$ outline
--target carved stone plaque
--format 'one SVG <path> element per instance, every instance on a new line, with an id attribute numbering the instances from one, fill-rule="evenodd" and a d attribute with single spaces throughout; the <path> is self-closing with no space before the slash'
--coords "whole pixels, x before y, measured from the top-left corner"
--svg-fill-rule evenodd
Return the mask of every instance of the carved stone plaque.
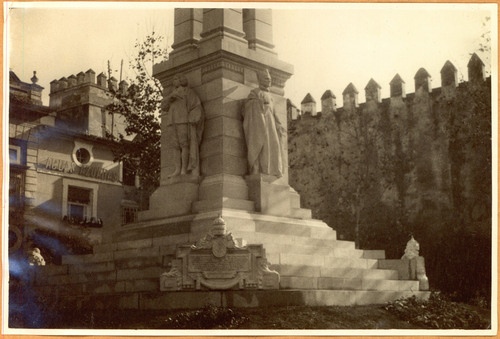
<path id="1" fill-rule="evenodd" d="M 232 271 L 250 271 L 251 267 L 251 254 L 249 253 L 225 255 L 219 259 L 211 254 L 196 254 L 192 253 L 188 258 L 188 272 L 209 272 Z"/>
<path id="2" fill-rule="evenodd" d="M 182 245 L 177 248 L 176 258 L 172 262 L 171 271 L 163 273 L 160 277 L 160 291 L 171 291 L 187 289 L 213 289 L 217 290 L 234 288 L 245 289 L 279 289 L 279 272 L 269 270 L 264 248 L 260 245 L 238 246 L 231 234 L 225 232 L 225 224 L 221 217 L 214 221 L 213 230 L 194 245 Z"/>

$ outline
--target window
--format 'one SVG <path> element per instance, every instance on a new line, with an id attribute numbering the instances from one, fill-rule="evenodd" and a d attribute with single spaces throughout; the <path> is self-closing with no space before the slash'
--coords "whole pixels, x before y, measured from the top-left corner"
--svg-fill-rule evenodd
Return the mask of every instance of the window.
<path id="1" fill-rule="evenodd" d="M 138 208 L 136 207 L 122 207 L 122 223 L 123 225 L 136 222 L 137 220 L 137 216 Z"/>
<path id="2" fill-rule="evenodd" d="M 19 146 L 13 145 L 9 145 L 9 158 L 10 164 L 21 164 L 21 147 Z"/>
<path id="3" fill-rule="evenodd" d="M 91 209 L 90 203 L 91 190 L 74 186 L 68 186 L 68 194 L 67 198 L 68 202 L 67 213 L 68 218 L 71 218 L 78 221 L 92 218 L 90 213 Z"/>
<path id="4" fill-rule="evenodd" d="M 75 154 L 77 161 L 81 164 L 85 164 L 89 163 L 90 159 L 90 153 L 87 149 L 83 148 L 79 148 L 76 152 Z"/>
<path id="5" fill-rule="evenodd" d="M 122 176 L 123 182 L 124 185 L 133 186 L 135 186 L 135 172 L 133 168 L 130 163 L 130 160 L 126 161 L 123 162 L 123 172 Z"/>
<path id="6" fill-rule="evenodd" d="M 76 220 L 81 220 L 94 218 L 98 219 L 97 210 L 98 184 L 96 184 L 78 180 L 63 178 L 63 192 L 62 213 L 62 217 L 72 218 Z"/>
<path id="7" fill-rule="evenodd" d="M 121 202 L 122 220 L 122 225 L 124 225 L 132 223 L 137 222 L 138 206 L 137 202 L 130 200 L 123 199 Z"/>
<path id="8" fill-rule="evenodd" d="M 74 146 L 72 154 L 72 158 L 75 163 L 79 166 L 89 166 L 93 161 L 94 160 L 93 155 L 93 146 L 92 144 L 77 140 L 74 140 L 75 145 Z"/>

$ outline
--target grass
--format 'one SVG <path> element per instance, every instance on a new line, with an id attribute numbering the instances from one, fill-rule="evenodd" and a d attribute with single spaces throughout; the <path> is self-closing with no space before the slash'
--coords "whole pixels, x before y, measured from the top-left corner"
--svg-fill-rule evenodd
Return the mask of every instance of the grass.
<path id="1" fill-rule="evenodd" d="M 23 325 L 15 314 L 10 314 L 10 327 L 30 327 L 88 329 L 449 329 L 487 329 L 490 325 L 490 310 L 488 309 L 461 303 L 453 303 L 440 296 L 434 296 L 429 301 L 423 302 L 411 298 L 400 300 L 384 305 L 353 306 L 345 307 L 338 306 L 322 307 L 297 306 L 281 307 L 232 309 L 207 306 L 203 309 L 179 311 L 81 311 L 48 313 L 39 321 L 37 326 Z"/>

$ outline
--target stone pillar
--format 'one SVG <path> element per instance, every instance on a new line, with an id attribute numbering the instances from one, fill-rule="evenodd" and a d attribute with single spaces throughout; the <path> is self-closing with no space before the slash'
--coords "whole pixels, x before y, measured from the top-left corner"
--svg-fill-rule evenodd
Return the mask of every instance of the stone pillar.
<path id="1" fill-rule="evenodd" d="M 303 115 L 308 114 L 312 116 L 316 116 L 317 115 L 316 106 L 316 102 L 310 93 L 307 93 L 307 94 L 301 102 L 301 110 Z"/>
<path id="2" fill-rule="evenodd" d="M 77 77 L 77 85 L 79 85 L 85 82 L 85 73 L 81 72 L 79 72 L 76 77 Z"/>
<path id="3" fill-rule="evenodd" d="M 373 101 L 379 103 L 381 102 L 381 86 L 372 78 L 371 78 L 365 88 L 365 92 L 366 102 Z"/>
<path id="4" fill-rule="evenodd" d="M 59 90 L 66 89 L 68 86 L 68 81 L 66 77 L 61 77 L 63 78 L 59 79 Z"/>
<path id="5" fill-rule="evenodd" d="M 282 125 L 286 127 L 286 100 L 283 96 L 285 82 L 293 72 L 292 66 L 279 60 L 275 55 L 256 49 L 249 48 L 249 43 L 244 38 L 242 9 L 203 9 L 203 30 L 200 34 L 201 38 L 198 44 L 198 48 L 187 51 L 180 56 L 175 54 L 162 63 L 154 66 L 154 73 L 168 93 L 174 75 L 183 74 L 187 77 L 190 88 L 195 91 L 201 100 L 205 113 L 205 120 L 203 136 L 200 148 L 200 159 L 201 183 L 194 183 L 199 190 L 185 191 L 181 199 L 191 199 L 191 213 L 220 210 L 226 208 L 255 211 L 256 207 L 255 201 L 250 198 L 249 189 L 246 179 L 248 173 L 246 143 L 242 125 L 242 107 L 251 90 L 258 87 L 257 72 L 268 68 L 272 78 L 270 90 L 274 103 L 274 107 Z M 141 220 L 189 214 L 186 208 L 182 211 L 169 211 L 158 208 L 156 212 L 145 211 L 138 216 Z M 285 172 L 284 177 L 271 179 L 273 185 L 288 186 L 287 140 L 284 136 Z M 162 148 L 162 182 L 159 190 L 165 190 L 170 184 L 163 179 L 168 163 L 168 156 Z M 164 204 L 158 196 L 156 206 Z M 260 178 L 252 182 L 261 182 Z M 176 16 L 183 14 L 176 11 Z M 266 178 L 266 185 L 270 181 Z"/>
<path id="6" fill-rule="evenodd" d="M 343 96 L 343 106 L 344 110 L 349 109 L 357 108 L 359 106 L 358 99 L 358 93 L 359 93 L 355 86 L 351 82 L 345 89 L 342 94 Z"/>
<path id="7" fill-rule="evenodd" d="M 58 89 L 59 84 L 58 80 L 54 80 L 50 82 L 50 93 L 56 92 Z"/>
<path id="8" fill-rule="evenodd" d="M 76 86 L 77 82 L 77 79 L 75 75 L 70 75 L 68 78 L 68 87 L 72 87 Z"/>
<path id="9" fill-rule="evenodd" d="M 321 107 L 322 107 L 321 111 L 323 115 L 332 113 L 336 111 L 336 98 L 332 91 L 330 90 L 326 90 L 328 91 L 325 91 L 321 98 Z"/>
<path id="10" fill-rule="evenodd" d="M 457 69 L 450 61 L 446 61 L 440 72 L 441 74 L 441 87 L 442 95 L 446 98 L 450 100 L 454 98 L 458 84 Z"/>
<path id="11" fill-rule="evenodd" d="M 397 121 L 396 125 L 400 125 L 407 120 L 407 108 L 405 103 L 403 99 L 406 97 L 405 87 L 405 83 L 398 73 L 396 74 L 390 83 L 390 105 L 389 107 L 390 117 L 393 122 Z"/>
<path id="12" fill-rule="evenodd" d="M 200 33 L 201 35 L 203 24 L 203 9 L 199 8 L 176 8 L 174 16 L 174 42 L 172 46 L 173 50 L 171 54 L 176 54 L 184 51 L 188 51 L 197 48 L 198 41 L 201 39 Z"/>
<path id="13" fill-rule="evenodd" d="M 467 66 L 468 68 L 468 78 L 469 82 L 480 82 L 485 80 L 485 65 L 476 53 L 474 53 L 471 57 L 469 61 Z"/>
<path id="14" fill-rule="evenodd" d="M 201 33 L 202 41 L 199 43 L 206 43 L 212 39 L 219 40 L 231 39 L 235 42 L 247 43 L 243 38 L 245 34 L 243 31 L 243 24 L 242 9 L 220 8 L 211 8 L 209 9 L 203 9 L 203 29 Z"/>
<path id="15" fill-rule="evenodd" d="M 97 77 L 97 85 L 102 88 L 107 88 L 107 77 L 101 72 Z"/>
<path id="16" fill-rule="evenodd" d="M 90 69 L 85 72 L 85 77 L 84 82 L 94 84 L 96 83 L 95 71 L 94 71 L 91 69 Z"/>
<path id="17" fill-rule="evenodd" d="M 428 72 L 423 68 L 420 68 L 417 72 L 414 77 L 415 83 L 415 93 L 422 87 L 424 91 L 427 91 L 428 93 L 432 93 L 431 78 L 432 78 Z"/>
<path id="18" fill-rule="evenodd" d="M 274 47 L 273 42 L 272 13 L 271 9 L 243 9 L 243 29 L 245 33 L 245 38 L 248 42 L 248 46 L 250 49 L 263 51 L 276 54 L 273 50 Z"/>
<path id="19" fill-rule="evenodd" d="M 391 98 L 396 97 L 400 97 L 405 98 L 406 96 L 405 87 L 405 83 L 403 79 L 401 78 L 399 74 L 396 74 L 390 83 L 390 96 Z"/>

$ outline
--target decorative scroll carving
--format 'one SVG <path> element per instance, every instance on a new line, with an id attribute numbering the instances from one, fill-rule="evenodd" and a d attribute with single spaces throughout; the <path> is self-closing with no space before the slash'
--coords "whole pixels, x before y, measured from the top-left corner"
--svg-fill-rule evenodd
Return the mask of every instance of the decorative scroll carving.
<path id="1" fill-rule="evenodd" d="M 173 261 L 171 270 L 162 274 L 160 278 L 160 291 L 174 291 L 186 289 L 202 289 L 221 290 L 234 288 L 245 289 L 279 289 L 279 273 L 269 269 L 263 246 L 257 245 L 239 246 L 231 234 L 226 232 L 226 224 L 220 215 L 214 222 L 210 232 L 193 245 L 182 245 L 178 247 L 176 257 Z"/>

